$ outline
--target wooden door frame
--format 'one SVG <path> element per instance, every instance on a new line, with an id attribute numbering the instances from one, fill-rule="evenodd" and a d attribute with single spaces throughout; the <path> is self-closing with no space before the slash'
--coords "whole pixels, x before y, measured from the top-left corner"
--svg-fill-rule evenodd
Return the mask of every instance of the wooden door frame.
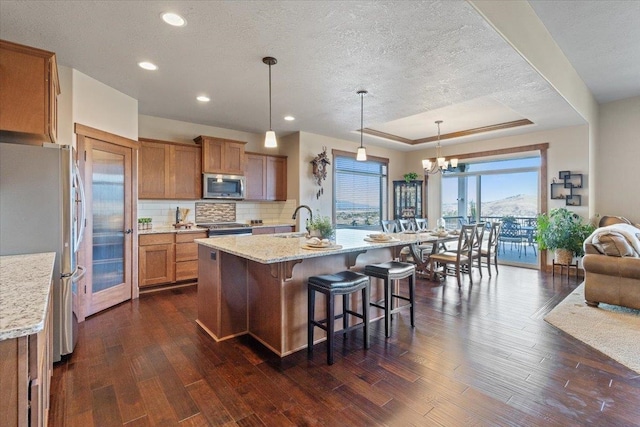
<path id="1" fill-rule="evenodd" d="M 514 147 L 469 153 L 457 154 L 453 154 L 446 156 L 449 158 L 457 158 L 461 160 L 476 158 L 498 156 L 500 155 L 538 151 L 541 157 L 539 180 L 540 208 L 541 212 L 547 212 L 548 208 L 548 182 L 547 178 L 548 168 L 547 166 L 549 143 L 543 143 Z M 542 251 L 538 250 L 538 269 L 544 271 L 548 270 L 547 261 L 547 250 Z M 425 175 L 425 213 L 427 212 L 428 204 L 427 198 L 428 196 L 428 175 Z"/>
<path id="2" fill-rule="evenodd" d="M 131 291 L 132 299 L 136 299 L 139 297 L 138 278 L 138 242 L 137 223 L 135 220 L 137 216 L 138 184 L 138 151 L 140 145 L 138 141 L 127 138 L 94 128 L 78 123 L 74 123 L 74 132 L 76 135 L 76 146 L 78 147 L 86 145 L 85 138 L 91 138 L 106 143 L 131 149 L 131 221 L 132 225 L 131 260 L 129 260 L 131 267 Z M 84 293 L 78 292 L 78 305 L 80 309 L 77 315 L 79 323 L 84 321 L 86 317 Z M 81 253 L 85 253 L 87 240 L 85 239 L 82 244 Z M 82 172 L 84 175 L 84 160 L 78 159 L 82 166 Z M 78 155 L 80 158 L 80 153 L 78 149 Z"/>

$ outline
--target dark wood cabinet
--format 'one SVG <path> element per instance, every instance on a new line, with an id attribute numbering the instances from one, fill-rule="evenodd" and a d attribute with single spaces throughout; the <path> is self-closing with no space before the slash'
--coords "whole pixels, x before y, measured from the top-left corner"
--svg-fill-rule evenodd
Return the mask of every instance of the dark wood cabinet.
<path id="1" fill-rule="evenodd" d="M 140 138 L 138 194 L 139 199 L 178 199 L 197 200 L 201 198 L 202 190 L 201 155 L 201 148 L 197 146 Z"/>
<path id="2" fill-rule="evenodd" d="M 394 203 L 394 219 L 421 218 L 423 217 L 423 207 L 422 196 L 423 188 L 421 180 L 414 180 L 407 182 L 404 180 L 399 181 L 393 181 Z"/>
<path id="3" fill-rule="evenodd" d="M 243 175 L 245 168 L 245 142 L 205 136 L 199 136 L 193 140 L 202 146 L 202 173 L 215 173 L 237 175 Z"/>
<path id="4" fill-rule="evenodd" d="M 277 233 L 284 233 L 293 232 L 296 228 L 293 226 L 278 226 L 270 227 L 254 227 L 252 231 L 252 235 L 272 234 Z"/>
<path id="5" fill-rule="evenodd" d="M 267 155 L 256 153 L 246 153 L 246 164 L 244 173 L 247 187 L 246 196 L 246 200 L 275 201 L 285 201 L 287 196 L 287 160 L 286 156 Z"/>
<path id="6" fill-rule="evenodd" d="M 39 145 L 46 141 L 51 142 L 56 142 L 57 132 L 57 96 L 60 92 L 57 70 L 56 58 L 54 53 L 1 40 L 0 41 L 0 134 L 2 141 L 35 144 Z"/>

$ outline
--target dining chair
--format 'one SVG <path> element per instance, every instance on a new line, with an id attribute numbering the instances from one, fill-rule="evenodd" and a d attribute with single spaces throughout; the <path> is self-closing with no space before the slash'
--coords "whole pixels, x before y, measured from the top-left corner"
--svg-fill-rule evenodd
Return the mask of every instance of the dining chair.
<path id="1" fill-rule="evenodd" d="M 410 219 L 398 219 L 397 221 L 396 219 L 398 226 L 398 230 L 399 232 L 408 231 L 415 231 L 415 229 L 414 222 Z"/>
<path id="2" fill-rule="evenodd" d="M 502 244 L 502 250 L 505 251 L 505 243 L 511 243 L 511 249 L 513 249 L 514 243 L 517 247 L 519 256 L 520 259 L 522 249 L 523 237 L 520 226 L 517 222 L 507 221 L 509 222 L 503 222 L 499 236 L 499 240 Z"/>
<path id="3" fill-rule="evenodd" d="M 428 230 L 428 220 L 425 218 L 414 218 L 414 220 L 415 230 L 419 232 L 424 232 Z"/>
<path id="4" fill-rule="evenodd" d="M 472 277 L 472 253 L 471 253 L 476 235 L 476 224 L 471 225 L 463 225 L 460 231 L 457 249 L 454 251 L 447 251 L 431 255 L 429 259 L 431 275 L 431 280 L 434 280 L 435 271 L 434 264 L 443 265 L 443 272 L 447 275 L 447 268 L 451 263 L 455 268 L 455 272 L 459 288 L 461 285 L 461 273 L 464 268 L 469 272 L 470 281 L 473 282 Z"/>
<path id="5" fill-rule="evenodd" d="M 472 260 L 471 261 L 471 266 L 474 267 L 474 261 L 477 261 L 477 267 L 479 271 L 481 279 L 483 277 L 482 273 L 481 264 L 481 249 L 483 242 L 486 225 L 484 222 L 476 223 L 475 237 L 472 248 L 471 253 Z"/>
<path id="6" fill-rule="evenodd" d="M 397 222 L 394 220 L 381 220 L 381 225 L 384 232 L 389 233 L 395 233 L 398 231 L 397 228 Z"/>
<path id="7" fill-rule="evenodd" d="M 482 259 L 486 257 L 486 264 L 488 271 L 490 278 L 491 276 L 491 260 L 493 256 L 494 265 L 496 270 L 496 274 L 498 274 L 498 236 L 499 236 L 502 224 L 501 222 L 492 222 L 490 228 L 489 237 L 485 244 L 481 245 L 479 264 L 482 265 Z"/>

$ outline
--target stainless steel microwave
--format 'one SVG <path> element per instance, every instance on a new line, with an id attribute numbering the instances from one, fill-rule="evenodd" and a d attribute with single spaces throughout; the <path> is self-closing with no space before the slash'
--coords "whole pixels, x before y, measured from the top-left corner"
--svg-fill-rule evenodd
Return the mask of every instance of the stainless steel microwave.
<path id="1" fill-rule="evenodd" d="M 203 199 L 231 199 L 240 200 L 245 198 L 245 194 L 246 184 L 244 176 L 236 175 L 210 174 L 203 174 Z"/>

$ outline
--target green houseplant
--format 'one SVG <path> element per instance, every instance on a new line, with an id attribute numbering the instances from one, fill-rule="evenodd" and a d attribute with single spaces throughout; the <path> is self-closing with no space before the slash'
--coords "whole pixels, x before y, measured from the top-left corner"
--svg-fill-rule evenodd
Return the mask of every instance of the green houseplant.
<path id="1" fill-rule="evenodd" d="M 583 242 L 595 229 L 592 224 L 584 224 L 581 217 L 564 208 L 558 208 L 550 211 L 549 214 L 545 213 L 538 215 L 537 220 L 537 227 L 536 240 L 541 250 L 549 249 L 555 251 L 554 257 L 558 263 L 565 264 L 570 264 L 574 256 L 580 256 L 584 255 Z"/>
<path id="2" fill-rule="evenodd" d="M 403 177 L 406 183 L 410 183 L 412 180 L 416 180 L 418 178 L 418 174 L 414 172 L 409 172 L 405 174 L 404 173 Z"/>
<path id="3" fill-rule="evenodd" d="M 323 239 L 329 239 L 333 238 L 335 231 L 331 219 L 327 216 L 322 216 L 318 215 L 312 221 L 308 222 L 308 228 L 310 236 L 315 237 L 319 237 Z"/>

